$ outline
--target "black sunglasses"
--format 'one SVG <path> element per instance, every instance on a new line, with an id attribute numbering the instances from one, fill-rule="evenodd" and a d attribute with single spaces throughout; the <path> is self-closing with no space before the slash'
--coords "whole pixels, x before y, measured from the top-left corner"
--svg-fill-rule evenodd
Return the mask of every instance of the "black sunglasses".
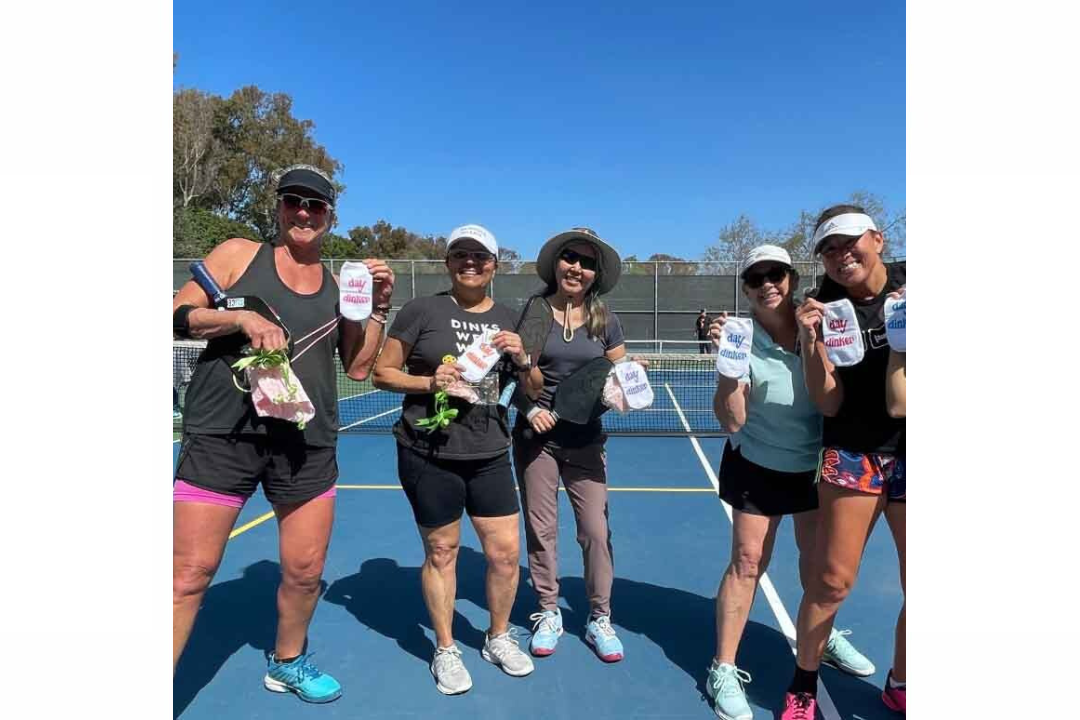
<path id="1" fill-rule="evenodd" d="M 584 255 L 570 249 L 566 249 L 558 256 L 569 265 L 579 264 L 582 269 L 595 272 L 598 268 L 598 262 L 597 258 Z"/>
<path id="2" fill-rule="evenodd" d="M 821 256 L 831 258 L 839 253 L 847 250 L 859 242 L 862 236 L 848 236 L 831 240 L 822 247 L 820 251 Z"/>
<path id="3" fill-rule="evenodd" d="M 479 264 L 484 264 L 492 260 L 496 257 L 487 251 L 482 251 L 451 250 L 447 256 L 456 261 L 462 261 L 470 259 Z"/>
<path id="4" fill-rule="evenodd" d="M 783 267 L 778 266 L 764 272 L 758 273 L 747 273 L 743 278 L 744 282 L 749 288 L 754 289 L 761 288 L 766 280 L 775 285 L 780 283 L 788 274 L 788 269 Z"/>
<path id="5" fill-rule="evenodd" d="M 291 193 L 282 193 L 278 196 L 286 208 L 291 211 L 295 211 L 301 209 L 305 209 L 310 213 L 321 214 L 325 213 L 332 209 L 332 205 L 326 201 L 316 198 L 310 198 Z"/>

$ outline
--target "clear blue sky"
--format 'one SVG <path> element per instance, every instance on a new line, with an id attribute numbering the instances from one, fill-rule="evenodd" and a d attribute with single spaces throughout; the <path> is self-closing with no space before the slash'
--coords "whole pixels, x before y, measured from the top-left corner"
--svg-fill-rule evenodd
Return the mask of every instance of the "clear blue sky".
<path id="1" fill-rule="evenodd" d="M 903 2 L 582 2 L 546 1 L 291 3 L 277 1 L 174 1 L 175 84 L 226 95 L 247 83 L 293 96 L 295 116 L 315 121 L 315 138 L 345 165 L 338 231 L 384 219 L 420 234 L 447 234 L 455 225 L 477 221 L 493 231 L 502 245 L 532 256 L 547 236 L 570 225 L 590 225 L 626 255 L 662 252 L 697 259 L 723 226 L 742 212 L 769 229 L 785 226 L 803 209 L 816 210 L 861 188 L 880 195 L 891 210 L 905 207 L 905 7 Z"/>

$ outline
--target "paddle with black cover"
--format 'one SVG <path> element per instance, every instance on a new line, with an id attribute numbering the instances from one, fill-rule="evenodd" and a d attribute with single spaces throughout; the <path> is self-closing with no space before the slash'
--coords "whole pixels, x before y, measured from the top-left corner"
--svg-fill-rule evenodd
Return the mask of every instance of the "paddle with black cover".
<path id="1" fill-rule="evenodd" d="M 561 420 L 577 425 L 586 425 L 598 418 L 609 408 L 603 403 L 603 392 L 607 378 L 613 367 L 613 362 L 606 357 L 602 356 L 589 361 L 562 380 L 556 389 L 553 397 L 551 413 L 556 422 Z M 526 438 L 531 438 L 534 433 L 530 427 L 523 432 Z"/>
<path id="2" fill-rule="evenodd" d="M 521 339 L 524 350 L 535 365 L 538 360 L 551 329 L 554 319 L 552 310 L 546 299 L 541 294 L 530 297 L 520 317 L 515 331 Z"/>
<path id="3" fill-rule="evenodd" d="M 530 297 L 513 331 L 521 338 L 523 348 L 535 365 L 542 350 L 553 321 L 553 314 L 546 300 L 540 294 Z M 508 407 L 518 384 L 515 379 L 506 385 L 501 395 L 499 404 L 504 407 Z"/>
<path id="4" fill-rule="evenodd" d="M 281 328 L 285 336 L 287 344 L 286 354 L 292 356 L 293 346 L 291 335 L 287 327 L 278 315 L 267 303 L 257 296 L 246 295 L 242 296 L 231 296 L 219 287 L 205 266 L 203 261 L 199 260 L 192 263 L 189 267 L 194 280 L 208 295 L 214 308 L 221 310 L 247 310 L 252 311 Z"/>

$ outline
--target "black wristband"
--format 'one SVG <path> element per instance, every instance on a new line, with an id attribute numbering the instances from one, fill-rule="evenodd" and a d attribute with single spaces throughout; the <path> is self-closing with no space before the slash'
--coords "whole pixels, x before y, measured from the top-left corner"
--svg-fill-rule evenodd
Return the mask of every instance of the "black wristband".
<path id="1" fill-rule="evenodd" d="M 179 306 L 174 312 L 173 320 L 174 324 L 174 334 L 179 337 L 185 339 L 191 339 L 189 319 L 189 314 L 198 307 L 189 304 Z"/>

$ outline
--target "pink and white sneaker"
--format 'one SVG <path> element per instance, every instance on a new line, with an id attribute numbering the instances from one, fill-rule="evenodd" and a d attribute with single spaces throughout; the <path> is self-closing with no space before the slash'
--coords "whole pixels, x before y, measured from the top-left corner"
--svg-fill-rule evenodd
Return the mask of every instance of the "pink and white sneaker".
<path id="1" fill-rule="evenodd" d="M 885 705 L 892 710 L 906 715 L 906 685 L 899 687 L 891 687 L 890 682 L 893 676 L 890 669 L 882 696 L 882 700 Z"/>
<path id="2" fill-rule="evenodd" d="M 815 720 L 816 712 L 816 699 L 812 694 L 800 692 L 801 693 L 786 693 L 785 696 L 784 708 L 779 720 Z"/>

